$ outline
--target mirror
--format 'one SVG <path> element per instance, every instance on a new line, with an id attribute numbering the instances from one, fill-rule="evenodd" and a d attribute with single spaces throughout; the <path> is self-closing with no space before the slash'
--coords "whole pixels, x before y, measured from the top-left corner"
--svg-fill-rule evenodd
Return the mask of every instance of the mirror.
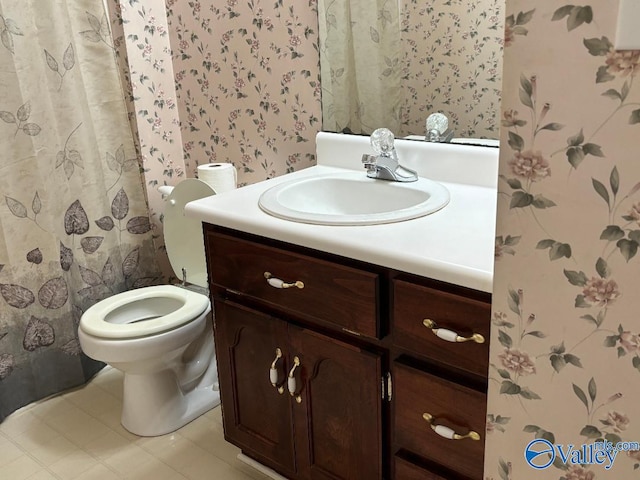
<path id="1" fill-rule="evenodd" d="M 455 137 L 498 139 L 499 128 L 505 0 L 318 0 L 322 90 L 323 130 L 367 134 L 380 127 L 390 128 L 397 137 L 425 136 L 425 120 L 431 113 L 442 112 L 447 116 Z"/>

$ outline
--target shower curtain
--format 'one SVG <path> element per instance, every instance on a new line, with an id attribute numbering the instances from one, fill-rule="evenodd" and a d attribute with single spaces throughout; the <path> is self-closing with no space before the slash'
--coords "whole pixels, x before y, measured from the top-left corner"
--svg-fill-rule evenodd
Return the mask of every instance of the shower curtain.
<path id="1" fill-rule="evenodd" d="M 401 80 L 403 73 L 400 13 L 400 2 L 396 0 L 318 0 L 320 55 L 322 77 L 322 100 L 323 130 L 340 131 L 347 129 L 354 133 L 370 133 L 380 127 L 386 127 L 399 134 L 402 121 L 401 116 L 402 95 Z"/>
<path id="2" fill-rule="evenodd" d="M 122 291 L 156 283 L 160 277 L 153 250 L 154 235 L 141 178 L 141 169 L 128 119 L 107 17 L 102 0 L 0 0 L 0 421 L 16 409 L 35 400 L 85 382 L 103 366 L 81 354 L 77 336 L 78 323 L 83 312 L 95 302 Z"/>

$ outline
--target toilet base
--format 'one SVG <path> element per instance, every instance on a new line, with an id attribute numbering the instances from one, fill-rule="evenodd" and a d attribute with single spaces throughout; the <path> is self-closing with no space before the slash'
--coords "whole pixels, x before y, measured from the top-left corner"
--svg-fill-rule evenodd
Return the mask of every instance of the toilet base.
<path id="1" fill-rule="evenodd" d="M 170 369 L 152 374 L 139 375 L 124 373 L 123 406 L 121 421 L 123 427 L 133 434 L 141 436 L 158 436 L 173 432 L 220 404 L 220 393 L 217 389 L 217 383 L 197 387 L 187 392 L 183 392 L 178 383 L 175 372 Z"/>

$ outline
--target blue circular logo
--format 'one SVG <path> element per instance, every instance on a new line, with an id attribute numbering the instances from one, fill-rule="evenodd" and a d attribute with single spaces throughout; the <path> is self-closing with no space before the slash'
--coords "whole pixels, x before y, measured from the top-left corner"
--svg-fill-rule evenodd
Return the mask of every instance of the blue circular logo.
<path id="1" fill-rule="evenodd" d="M 545 469 L 554 463 L 556 454 L 552 443 L 544 439 L 535 439 L 528 444 L 525 449 L 524 454 L 526 461 L 532 468 L 539 469 Z"/>

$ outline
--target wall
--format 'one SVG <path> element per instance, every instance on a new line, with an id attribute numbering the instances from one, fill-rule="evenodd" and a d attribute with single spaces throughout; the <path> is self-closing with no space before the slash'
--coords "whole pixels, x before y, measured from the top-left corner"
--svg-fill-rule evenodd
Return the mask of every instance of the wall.
<path id="1" fill-rule="evenodd" d="M 293 2 L 254 0 L 245 1 L 231 0 L 224 2 L 183 2 L 167 0 L 167 11 L 173 51 L 173 64 L 187 174 L 192 177 L 198 164 L 212 162 L 232 162 L 239 169 L 239 184 L 253 183 L 315 164 L 315 135 L 320 128 L 320 101 L 316 1 Z"/>
<path id="2" fill-rule="evenodd" d="M 315 135 L 320 128 L 320 96 L 316 6 L 314 0 L 287 5 L 281 0 L 267 1 L 259 0 L 214 2 L 163 0 L 109 0 L 115 49 L 121 62 L 123 84 L 131 84 L 128 102 L 130 116 L 138 132 L 149 204 L 158 240 L 158 255 L 164 262 L 164 271 L 170 276 L 162 239 L 162 199 L 156 188 L 162 185 L 174 185 L 183 178 L 194 177 L 199 164 L 214 162 L 231 162 L 237 167 L 239 185 L 253 183 L 315 164 Z"/>
<path id="3" fill-rule="evenodd" d="M 425 120 L 429 114 L 439 111 L 444 112 L 449 118 L 456 135 L 460 137 L 498 138 L 502 64 L 504 10 L 505 0 L 440 0 L 426 2 L 422 0 L 403 0 L 401 12 L 402 30 L 402 104 L 401 113 L 402 135 L 423 134 L 425 130 Z"/>
<path id="4" fill-rule="evenodd" d="M 640 168 L 637 152 L 640 117 L 640 52 L 615 53 L 612 46 L 617 10 L 606 0 L 575 7 L 551 0 L 516 0 L 507 2 L 498 212 L 485 475 L 487 479 L 535 479 L 589 480 L 605 478 L 620 480 L 637 478 L 640 454 L 620 453 L 609 472 L 602 465 L 566 467 L 562 462 L 536 472 L 525 461 L 524 448 L 534 437 L 578 446 L 597 439 L 640 441 L 640 357 L 638 275 L 640 271 L 637 251 L 640 240 Z M 548 457 L 537 457 L 538 466 Z"/>

